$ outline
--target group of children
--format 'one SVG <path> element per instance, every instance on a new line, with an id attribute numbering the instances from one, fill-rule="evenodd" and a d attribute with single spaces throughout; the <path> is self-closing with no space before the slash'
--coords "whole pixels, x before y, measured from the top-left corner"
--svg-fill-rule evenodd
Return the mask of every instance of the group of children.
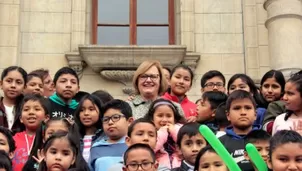
<path id="1" fill-rule="evenodd" d="M 301 119 L 302 103 L 302 72 L 293 75 L 287 82 L 280 76 L 280 72 L 272 70 L 267 73 L 261 81 L 261 89 L 257 87 L 251 78 L 244 74 L 237 74 L 230 78 L 225 91 L 226 80 L 220 71 L 208 71 L 201 79 L 202 98 L 195 103 L 189 101 L 186 95 L 192 85 L 193 73 L 190 68 L 184 65 L 179 65 L 172 70 L 167 77 L 170 87 L 162 97 L 154 100 L 145 116 L 134 120 L 131 107 L 126 101 L 115 99 L 104 91 L 97 91 L 93 93 L 79 93 L 79 79 L 75 71 L 68 67 L 64 67 L 57 71 L 53 80 L 54 91 L 46 99 L 44 91 L 53 91 L 44 87 L 49 76 L 39 69 L 28 74 L 25 70 L 16 66 L 8 67 L 2 72 L 0 84 L 4 94 L 0 104 L 0 170 L 15 171 L 77 170 L 86 171 L 135 171 L 139 170 L 150 171 L 197 171 L 212 170 L 225 171 L 229 170 L 221 158 L 199 132 L 199 128 L 201 124 L 207 125 L 214 132 L 242 170 L 247 171 L 257 170 L 244 149 L 247 142 L 255 145 L 259 153 L 270 169 L 274 171 L 295 170 L 302 170 L 302 138 L 299 133 L 302 129 Z M 281 103 L 282 111 L 272 112 L 270 106 Z M 181 114 L 175 102 L 180 104 L 185 114 Z M 269 112 L 274 114 L 266 119 Z"/>

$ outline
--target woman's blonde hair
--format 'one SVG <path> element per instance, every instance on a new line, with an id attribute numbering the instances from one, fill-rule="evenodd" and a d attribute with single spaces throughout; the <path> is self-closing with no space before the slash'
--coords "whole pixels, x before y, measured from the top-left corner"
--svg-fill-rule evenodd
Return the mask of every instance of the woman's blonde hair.
<path id="1" fill-rule="evenodd" d="M 163 79 L 164 77 L 162 69 L 162 66 L 159 61 L 153 60 L 149 60 L 142 62 L 139 66 L 135 72 L 133 77 L 133 81 L 132 82 L 137 94 L 140 94 L 140 92 L 138 88 L 138 80 L 140 75 L 143 74 L 153 66 L 154 66 L 158 69 L 160 78 L 160 86 L 158 91 L 158 95 L 162 95 L 167 89 L 168 86 L 167 81 L 166 79 Z"/>

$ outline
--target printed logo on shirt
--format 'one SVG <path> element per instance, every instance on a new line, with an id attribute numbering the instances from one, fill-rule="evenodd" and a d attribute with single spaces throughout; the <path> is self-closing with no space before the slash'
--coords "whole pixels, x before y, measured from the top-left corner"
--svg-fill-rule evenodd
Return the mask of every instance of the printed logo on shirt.
<path id="1" fill-rule="evenodd" d="M 65 118 L 69 120 L 73 121 L 74 119 L 72 114 L 66 113 L 59 111 L 55 111 L 53 112 L 52 113 L 52 117 L 56 117 Z"/>
<path id="2" fill-rule="evenodd" d="M 231 155 L 234 159 L 236 163 L 243 162 L 245 160 L 244 153 L 244 149 L 237 149 L 239 150 L 235 150 L 235 152 L 231 153 Z"/>

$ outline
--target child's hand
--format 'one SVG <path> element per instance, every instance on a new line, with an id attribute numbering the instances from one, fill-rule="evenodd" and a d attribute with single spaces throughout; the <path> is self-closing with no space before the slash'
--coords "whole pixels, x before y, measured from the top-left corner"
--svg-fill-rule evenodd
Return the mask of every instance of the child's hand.
<path id="1" fill-rule="evenodd" d="M 130 101 L 134 100 L 136 95 L 134 94 L 130 95 L 126 100 L 126 101 Z"/>
<path id="2" fill-rule="evenodd" d="M 174 124 L 167 123 L 169 124 L 167 124 L 168 129 L 169 130 L 167 131 L 171 133 L 174 129 Z"/>
<path id="3" fill-rule="evenodd" d="M 195 122 L 197 119 L 197 117 L 195 116 L 191 116 L 187 118 L 187 122 Z"/>
<path id="4" fill-rule="evenodd" d="M 43 160 L 44 158 L 43 154 L 42 156 L 42 151 L 38 149 L 37 154 L 37 158 L 36 156 L 32 156 L 35 161 L 40 164 Z"/>

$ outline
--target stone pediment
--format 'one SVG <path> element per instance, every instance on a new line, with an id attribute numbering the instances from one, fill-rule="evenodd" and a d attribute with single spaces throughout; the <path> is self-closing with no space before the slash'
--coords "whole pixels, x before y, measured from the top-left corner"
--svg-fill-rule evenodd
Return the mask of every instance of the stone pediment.
<path id="1" fill-rule="evenodd" d="M 131 83 L 134 72 L 141 63 L 146 60 L 158 60 L 164 67 L 172 68 L 181 63 L 185 64 L 195 70 L 200 56 L 199 54 L 186 51 L 186 46 L 178 45 L 156 46 L 138 46 L 134 45 L 124 46 L 113 46 L 91 45 L 79 45 L 79 52 L 70 52 L 65 55 L 69 65 L 71 67 L 78 73 L 82 73 L 83 68 L 87 65 L 92 68 L 95 72 L 100 74 L 104 78 L 115 81 L 119 82 L 125 85 L 123 89 L 124 93 L 129 94 L 131 93 Z"/>

